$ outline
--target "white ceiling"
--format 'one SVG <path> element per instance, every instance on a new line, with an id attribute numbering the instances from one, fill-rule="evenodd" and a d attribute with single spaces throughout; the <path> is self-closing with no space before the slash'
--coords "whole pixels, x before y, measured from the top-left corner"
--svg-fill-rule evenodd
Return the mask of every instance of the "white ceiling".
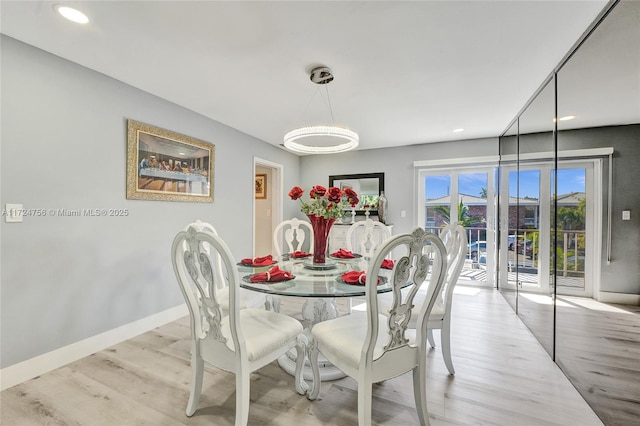
<path id="1" fill-rule="evenodd" d="M 328 110 L 307 74 L 316 65 L 330 66 L 336 78 L 328 87 L 336 124 L 348 126 L 360 133 L 360 149 L 498 136 L 607 3 L 606 0 L 576 1 L 317 1 L 278 2 L 274 1 L 75 1 L 67 3 L 85 12 L 92 21 L 86 26 L 70 23 L 54 12 L 53 5 L 58 1 L 1 1 L 1 30 L 4 34 L 100 72 L 168 100 L 272 144 L 280 146 L 284 133 L 296 126 L 331 122 Z M 467 129 L 462 133 L 452 133 L 454 128 Z"/>

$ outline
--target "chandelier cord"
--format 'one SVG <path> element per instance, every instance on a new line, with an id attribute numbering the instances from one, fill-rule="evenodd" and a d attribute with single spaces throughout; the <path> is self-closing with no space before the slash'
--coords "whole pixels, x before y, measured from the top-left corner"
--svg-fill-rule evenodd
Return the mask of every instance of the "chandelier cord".
<path id="1" fill-rule="evenodd" d="M 330 114 L 331 120 L 332 125 L 335 125 L 335 121 L 330 98 L 327 84 L 324 85 L 325 89 L 327 98 L 327 103 Z"/>
<path id="2" fill-rule="evenodd" d="M 335 125 L 335 120 L 329 95 L 328 88 L 324 84 L 326 92 L 326 100 L 322 93 L 320 87 L 317 87 L 314 93 L 305 107 L 299 115 L 298 122 L 303 123 L 305 122 L 304 118 L 309 110 L 316 96 L 319 94 L 322 101 L 321 101 L 328 110 L 330 115 L 332 125 Z"/>

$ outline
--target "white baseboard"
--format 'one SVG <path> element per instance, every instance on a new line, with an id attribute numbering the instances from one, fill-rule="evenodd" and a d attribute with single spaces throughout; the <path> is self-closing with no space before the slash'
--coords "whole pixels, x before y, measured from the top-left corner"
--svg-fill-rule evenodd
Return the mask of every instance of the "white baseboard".
<path id="1" fill-rule="evenodd" d="M 598 301 L 605 303 L 623 304 L 632 305 L 640 305 L 640 295 L 636 294 L 617 293 L 600 291 Z"/>
<path id="2" fill-rule="evenodd" d="M 0 370 L 0 390 L 6 389 L 23 382 L 114 345 L 189 314 L 186 303 L 164 311 L 86 339 L 10 366 Z"/>

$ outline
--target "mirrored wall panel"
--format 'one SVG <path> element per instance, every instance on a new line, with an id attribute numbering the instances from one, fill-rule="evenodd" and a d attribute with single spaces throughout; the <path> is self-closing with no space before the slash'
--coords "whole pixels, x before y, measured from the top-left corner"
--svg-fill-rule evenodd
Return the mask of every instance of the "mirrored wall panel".
<path id="1" fill-rule="evenodd" d="M 510 127 L 500 139 L 501 165 L 501 204 L 513 196 L 509 187 L 518 188 L 514 201 L 518 205 L 515 227 L 501 215 L 500 263 L 507 262 L 509 273 L 500 272 L 499 287 L 501 292 L 600 418 L 605 425 L 635 425 L 640 417 L 640 220 L 640 166 L 640 1 L 611 1 L 586 36 L 558 67 L 516 121 L 517 129 Z M 501 205 L 501 214 L 507 214 L 507 206 Z M 503 254 L 505 243 L 510 250 Z"/>
<path id="2" fill-rule="evenodd" d="M 560 163 L 558 170 L 558 236 L 556 270 L 557 293 L 556 314 L 556 362 L 607 426 L 637 424 L 640 417 L 640 308 L 637 304 L 601 303 L 607 300 L 624 302 L 627 296 L 640 293 L 640 222 L 634 218 L 623 220 L 624 210 L 640 215 L 639 163 L 640 153 L 640 1 L 621 1 L 558 72 L 558 151 L 612 148 L 610 176 L 608 155 L 588 156 Z"/>

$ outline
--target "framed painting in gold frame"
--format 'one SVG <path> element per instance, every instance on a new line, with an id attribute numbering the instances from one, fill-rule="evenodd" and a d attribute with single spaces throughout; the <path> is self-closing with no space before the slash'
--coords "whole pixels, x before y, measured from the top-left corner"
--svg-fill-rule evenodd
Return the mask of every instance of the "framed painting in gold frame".
<path id="1" fill-rule="evenodd" d="M 213 186 L 215 145 L 195 138 L 133 120 L 128 120 L 127 130 L 127 199 L 166 201 L 213 202 Z"/>
<path id="2" fill-rule="evenodd" d="M 267 189 L 267 174 L 255 174 L 255 199 L 266 199 Z"/>

